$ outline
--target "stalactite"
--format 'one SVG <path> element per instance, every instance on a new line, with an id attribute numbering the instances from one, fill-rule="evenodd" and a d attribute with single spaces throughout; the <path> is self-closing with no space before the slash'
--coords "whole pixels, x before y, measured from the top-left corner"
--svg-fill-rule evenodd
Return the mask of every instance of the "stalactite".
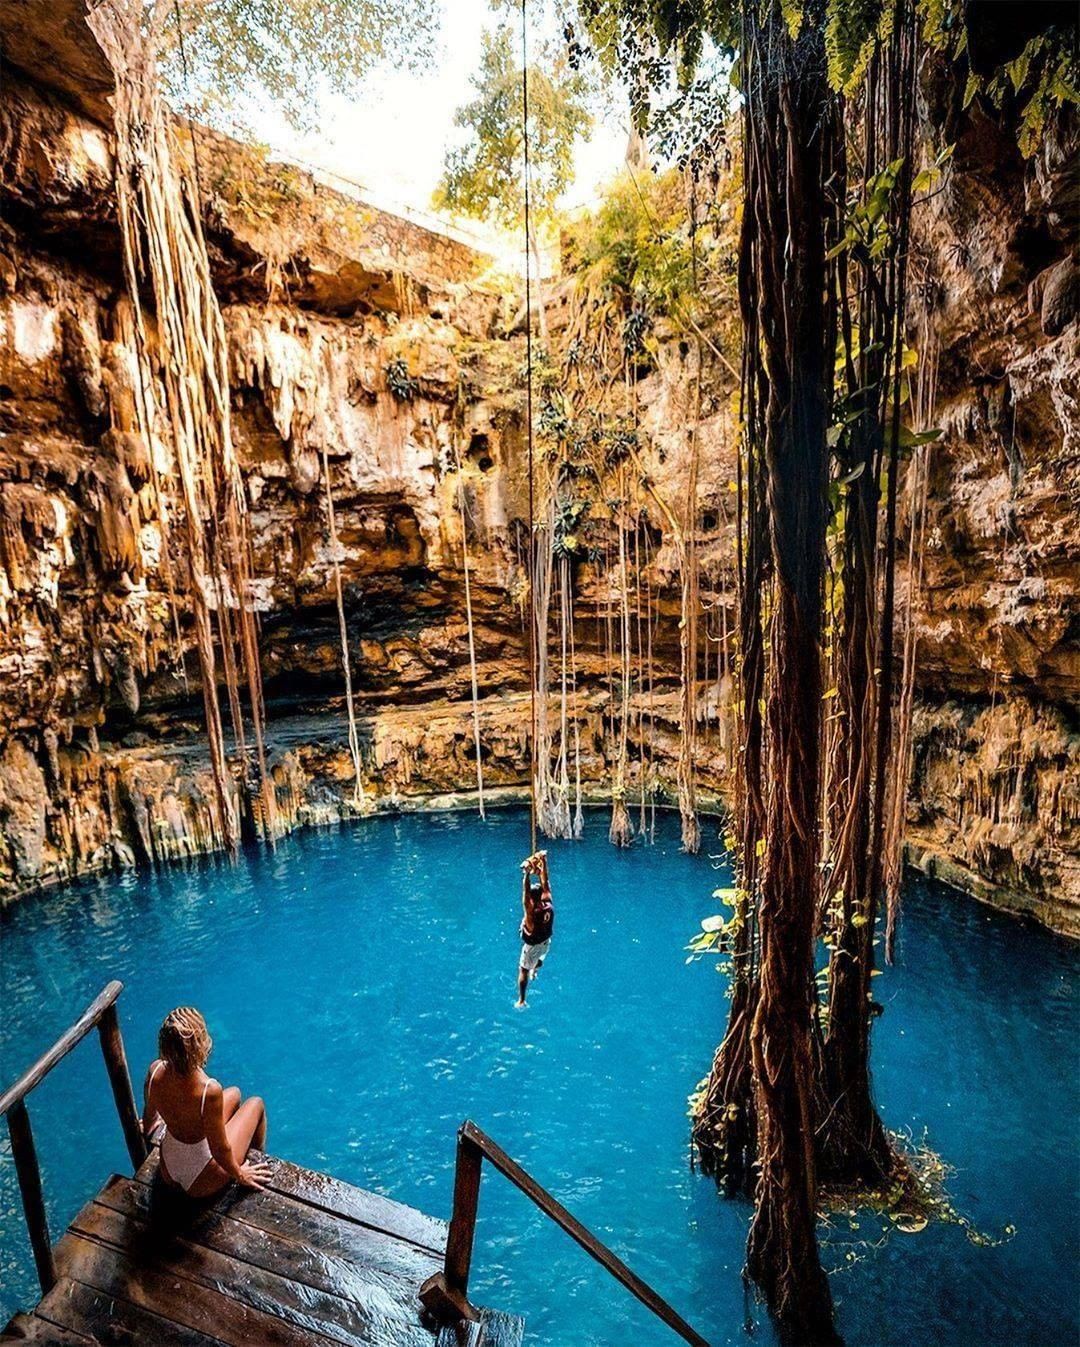
<path id="1" fill-rule="evenodd" d="M 557 509 L 556 490 L 548 488 L 544 508 L 544 521 L 530 542 L 533 551 L 536 669 L 536 769 L 535 788 L 538 826 L 546 836 L 567 838 L 573 836 L 573 826 L 570 814 L 568 792 L 562 793 L 552 772 L 552 737 L 550 725 L 550 619 L 554 572 L 554 544 Z"/>
<path id="2" fill-rule="evenodd" d="M 569 589 L 570 597 L 569 602 L 570 606 L 568 626 L 569 634 L 571 674 L 571 712 L 573 727 L 574 751 L 574 782 L 575 802 L 571 828 L 573 838 L 580 839 L 584 831 L 584 820 L 582 804 L 581 755 L 580 738 L 580 717 L 578 701 L 578 673 L 576 655 L 573 597 L 569 559 L 566 562 L 565 584 Z"/>
<path id="3" fill-rule="evenodd" d="M 638 835 L 645 838 L 648 832 L 647 815 L 647 749 L 645 735 L 645 707 L 644 690 L 646 685 L 643 628 L 642 601 L 641 518 L 635 520 L 634 542 L 635 598 L 638 706 L 637 729 L 639 765 L 639 790 Z"/>

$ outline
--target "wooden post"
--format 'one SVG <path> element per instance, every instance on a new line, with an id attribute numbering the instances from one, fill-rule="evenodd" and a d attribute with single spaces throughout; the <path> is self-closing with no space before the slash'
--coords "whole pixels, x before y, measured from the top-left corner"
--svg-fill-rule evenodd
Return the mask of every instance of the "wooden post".
<path id="1" fill-rule="evenodd" d="M 445 1254 L 444 1271 L 427 1279 L 420 1289 L 419 1297 L 424 1306 L 439 1322 L 446 1323 L 461 1319 L 476 1321 L 481 1317 L 468 1300 L 468 1282 L 475 1235 L 483 1155 L 481 1148 L 471 1139 L 464 1124 L 458 1134 L 452 1215 Z"/>
<path id="2" fill-rule="evenodd" d="M 445 1274 L 449 1288 L 467 1299 L 469 1277 L 477 1217 L 483 1153 L 462 1128 L 458 1133 L 453 1208 L 445 1259 Z"/>
<path id="3" fill-rule="evenodd" d="M 115 1001 L 103 1013 L 98 1023 L 98 1029 L 103 1055 L 125 1140 L 134 1171 L 138 1170 L 147 1156 L 148 1150 L 135 1102 Z"/>
<path id="4" fill-rule="evenodd" d="M 20 1099 L 11 1106 L 6 1115 L 12 1150 L 32 1250 L 43 1297 L 56 1285 L 57 1278 L 42 1191 L 41 1176 L 28 1113 L 24 1101 Z"/>

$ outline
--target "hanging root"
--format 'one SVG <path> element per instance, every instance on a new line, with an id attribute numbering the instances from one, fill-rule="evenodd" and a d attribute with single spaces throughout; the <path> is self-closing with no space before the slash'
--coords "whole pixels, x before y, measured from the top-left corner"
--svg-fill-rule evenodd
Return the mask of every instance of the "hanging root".
<path id="1" fill-rule="evenodd" d="M 626 848 L 632 846 L 634 839 L 634 830 L 623 794 L 616 793 L 613 798 L 611 821 L 609 831 L 609 841 L 614 845 L 621 848 Z"/>
<path id="2" fill-rule="evenodd" d="M 336 521 L 327 447 L 323 444 L 322 459 L 329 537 L 331 550 L 346 702 L 348 725 L 348 739 L 354 771 L 353 803 L 360 807 L 365 803 L 362 761 L 355 712 L 348 633 L 344 602 L 339 552 L 340 548 L 336 527 Z"/>
<path id="3" fill-rule="evenodd" d="M 250 724 L 259 770 L 260 796 L 251 814 L 269 838 L 277 833 L 276 798 L 266 762 L 263 738 L 264 713 L 256 620 L 252 601 L 246 495 L 231 437 L 227 342 L 212 280 L 197 180 L 179 171 L 173 126 L 160 94 L 155 60 L 169 11 L 168 0 L 100 0 L 86 18 L 113 68 L 115 80 L 114 109 L 117 148 L 116 197 L 140 388 L 136 408 L 139 430 L 149 451 L 161 418 L 170 431 L 180 485 L 190 600 L 201 679 L 209 750 L 221 836 L 233 848 L 240 841 L 235 782 L 227 760 L 219 695 L 215 628 L 239 757 L 246 757 L 245 729 L 238 689 L 239 670 L 245 675 L 250 706 Z M 148 290 L 154 301 L 153 330 L 142 300 Z M 158 511 L 167 530 L 168 504 L 158 492 Z M 165 395 L 160 408 L 158 385 Z"/>

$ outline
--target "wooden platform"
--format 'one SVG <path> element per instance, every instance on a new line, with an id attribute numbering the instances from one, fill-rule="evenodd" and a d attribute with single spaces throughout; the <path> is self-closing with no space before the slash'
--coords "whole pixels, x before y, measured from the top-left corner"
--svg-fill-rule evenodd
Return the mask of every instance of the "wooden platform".
<path id="1" fill-rule="evenodd" d="M 17 1315 L 0 1336 L 0 1344 L 99 1344 L 103 1347 L 324 1347 L 328 1343 L 377 1347 L 521 1347 L 524 1321 L 485 1310 L 481 1322 L 436 1328 L 425 1325 L 416 1293 L 424 1279 L 442 1268 L 448 1226 L 403 1204 L 270 1157 L 274 1175 L 267 1191 L 229 1189 L 211 1205 L 178 1213 L 155 1184 L 156 1149 L 133 1179 L 113 1176 L 72 1222 L 55 1249 L 58 1282 L 30 1315 Z"/>

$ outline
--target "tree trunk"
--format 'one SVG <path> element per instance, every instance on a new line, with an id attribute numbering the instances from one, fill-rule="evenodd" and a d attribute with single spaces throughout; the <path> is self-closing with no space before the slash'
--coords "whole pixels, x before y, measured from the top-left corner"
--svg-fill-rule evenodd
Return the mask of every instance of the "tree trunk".
<path id="1" fill-rule="evenodd" d="M 822 1175 L 841 1183 L 881 1183 L 892 1168 L 892 1151 L 871 1097 L 869 1072 L 870 990 L 874 931 L 873 868 L 869 861 L 871 834 L 871 791 L 876 697 L 874 683 L 876 648 L 874 624 L 878 486 L 873 467 L 879 438 L 876 419 L 865 414 L 854 432 L 861 474 L 847 486 L 843 566 L 843 620 L 835 639 L 839 652 L 836 711 L 841 718 L 836 786 L 838 822 L 832 875 L 835 933 L 829 968 L 829 1017 L 824 1049 L 825 1120 L 819 1135 L 819 1164 Z"/>
<path id="2" fill-rule="evenodd" d="M 764 32 L 745 9 L 744 66 L 756 173 L 747 182 L 747 208 L 755 211 L 759 256 L 761 331 L 769 387 L 764 426 L 768 513 L 775 581 L 770 637 L 771 673 L 766 700 L 768 793 L 760 904 L 760 985 L 751 1038 L 757 1099 L 759 1180 L 747 1254 L 747 1271 L 765 1294 L 782 1342 L 808 1347 L 836 1343 L 830 1289 L 817 1252 L 811 1038 L 814 937 L 818 895 L 822 604 L 826 502 L 828 389 L 831 385 L 831 353 L 826 354 L 824 182 L 826 142 L 832 131 L 821 24 L 807 21 L 795 49 L 783 21 L 771 14 Z"/>
<path id="3" fill-rule="evenodd" d="M 694 1140 L 704 1168 L 721 1182 L 729 1196 L 752 1196 L 756 1181 L 756 1119 L 750 1034 L 758 996 L 756 934 L 759 890 L 760 852 L 765 836 L 763 760 L 764 730 L 761 707 L 765 689 L 763 602 L 769 574 L 768 525 L 763 477 L 761 408 L 767 400 L 767 387 L 761 364 L 755 274 L 757 251 L 754 211 L 746 209 L 743 216 L 739 263 L 739 293 L 744 342 L 740 394 L 740 419 L 744 427 L 744 445 L 739 461 L 737 487 L 737 559 L 739 626 L 738 699 L 735 798 L 737 845 L 731 999 L 727 1030 L 713 1062 L 708 1083 L 694 1126 Z M 751 152 L 744 115 L 744 147 Z"/>
<path id="4" fill-rule="evenodd" d="M 837 776 L 832 911 L 834 946 L 830 963 L 829 1016 L 824 1051 L 824 1109 L 818 1135 L 821 1170 L 832 1182 L 878 1184 L 901 1168 L 873 1102 L 870 1075 L 871 981 L 874 965 L 874 942 L 883 882 L 887 790 L 900 765 L 892 743 L 896 516 L 900 390 L 908 225 L 910 215 L 912 131 L 911 93 L 914 86 L 915 20 L 911 4 L 899 0 L 888 42 L 874 54 L 868 70 L 857 157 L 863 164 L 862 197 L 872 190 L 888 163 L 901 166 L 888 205 L 886 246 L 879 260 L 870 249 L 856 253 L 857 357 L 848 314 L 846 258 L 838 261 L 839 307 L 843 318 L 848 397 L 860 414 L 850 429 L 850 454 L 843 466 L 860 475 L 848 483 L 843 562 L 843 619 L 838 638 L 838 710 L 842 717 L 842 764 Z M 879 522 L 879 477 L 884 466 L 886 485 L 885 517 Z"/>

